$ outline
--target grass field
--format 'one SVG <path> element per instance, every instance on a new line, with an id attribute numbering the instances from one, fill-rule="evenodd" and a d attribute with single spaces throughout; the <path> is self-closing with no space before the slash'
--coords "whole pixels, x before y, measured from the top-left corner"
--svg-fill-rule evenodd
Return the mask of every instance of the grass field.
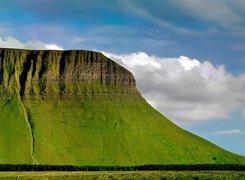
<path id="1" fill-rule="evenodd" d="M 232 180 L 230 179 L 236 180 L 245 179 L 245 172 L 229 171 L 115 171 L 117 172 L 111 171 L 100 171 L 98 172 L 0 172 L 0 179 L 51 179 L 49 180 L 56 179 L 92 179 L 130 179 L 147 179 L 151 180 L 158 179 L 196 179 L 213 179 Z"/>

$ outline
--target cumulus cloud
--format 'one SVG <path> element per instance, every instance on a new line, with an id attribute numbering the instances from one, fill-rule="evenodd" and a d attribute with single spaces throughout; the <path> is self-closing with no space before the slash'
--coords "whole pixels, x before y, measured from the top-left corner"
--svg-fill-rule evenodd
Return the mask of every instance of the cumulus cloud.
<path id="1" fill-rule="evenodd" d="M 173 58 L 162 58 L 154 56 L 150 56 L 143 52 L 119 55 L 103 52 L 108 57 L 112 59 L 128 69 L 133 73 L 137 81 L 137 86 L 142 94 L 150 104 L 162 113 L 174 121 L 179 124 L 185 124 L 205 121 L 217 119 L 225 119 L 234 111 L 238 111 L 242 112 L 245 107 L 245 74 L 235 76 L 227 72 L 224 66 L 215 66 L 207 61 L 202 61 L 184 56 Z"/>
<path id="2" fill-rule="evenodd" d="M 55 44 L 50 43 L 44 43 L 40 41 L 34 41 L 22 42 L 15 38 L 11 36 L 7 36 L 9 37 L 0 37 L 0 47 L 3 48 L 10 48 L 27 49 L 42 49 L 59 50 L 63 50 L 63 48 L 62 47 Z"/>
<path id="3" fill-rule="evenodd" d="M 245 133 L 240 129 L 229 129 L 231 130 L 226 130 L 216 131 L 216 134 L 221 135 L 240 135 Z"/>

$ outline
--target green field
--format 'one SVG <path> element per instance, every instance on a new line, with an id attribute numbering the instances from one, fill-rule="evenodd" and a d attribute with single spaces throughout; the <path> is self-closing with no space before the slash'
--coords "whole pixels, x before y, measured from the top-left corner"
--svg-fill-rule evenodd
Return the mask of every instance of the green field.
<path id="1" fill-rule="evenodd" d="M 68 51 L 64 54 L 60 51 L 37 51 L 1 50 L 0 55 L 0 108 L 0 164 L 32 164 L 65 165 L 117 166 L 129 166 L 151 164 L 245 164 L 245 157 L 231 153 L 201 138 L 178 127 L 150 106 L 140 95 L 135 86 L 132 74 L 115 63 L 98 53 L 82 51 Z"/>
<path id="2" fill-rule="evenodd" d="M 228 180 L 235 179 L 239 180 L 245 178 L 245 172 L 229 171 L 119 171 L 113 172 L 109 171 L 101 171 L 99 172 L 0 172 L 0 179 L 10 179 L 8 180 L 15 179 L 45 179 L 47 178 L 52 180 L 53 179 L 92 179 L 139 179 L 139 180 L 143 179 L 147 179 L 151 180 L 156 179 L 162 180 L 160 179 L 219 179 Z"/>

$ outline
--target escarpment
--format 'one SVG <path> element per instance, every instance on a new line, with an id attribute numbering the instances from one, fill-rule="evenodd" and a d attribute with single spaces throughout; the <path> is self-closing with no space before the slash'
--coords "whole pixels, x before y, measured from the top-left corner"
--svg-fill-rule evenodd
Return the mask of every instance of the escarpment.
<path id="1" fill-rule="evenodd" d="M 0 49 L 0 91 L 8 93 L 19 93 L 22 98 L 32 97 L 49 94 L 67 95 L 72 93 L 79 94 L 92 94 L 96 95 L 103 94 L 138 94 L 138 93 L 135 87 L 135 80 L 131 73 L 127 70 L 100 53 L 91 51 L 76 50 L 62 51 L 40 50 L 24 50 Z"/>

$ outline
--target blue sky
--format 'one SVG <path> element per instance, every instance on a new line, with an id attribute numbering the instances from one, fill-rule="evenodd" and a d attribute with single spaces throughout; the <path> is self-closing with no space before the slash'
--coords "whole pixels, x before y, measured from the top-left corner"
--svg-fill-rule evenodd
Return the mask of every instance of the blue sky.
<path id="1" fill-rule="evenodd" d="M 241 0 L 232 1 L 226 0 L 208 0 L 204 1 L 198 0 L 122 0 L 38 0 L 9 0 L 0 2 L 0 47 L 41 48 L 86 49 L 103 51 L 123 65 L 133 71 L 138 81 L 139 88 L 146 99 L 158 110 L 172 119 L 177 119 L 175 123 L 231 151 L 245 155 L 245 110 L 245 96 L 243 92 L 245 88 L 245 2 Z M 151 73 L 153 79 L 149 79 L 150 86 L 146 87 L 143 82 L 146 73 Z M 170 75 L 163 72 L 168 72 L 165 66 L 173 68 Z M 174 79 L 170 82 L 163 81 L 166 77 Z M 205 84 L 207 78 L 214 83 Z M 160 101 L 168 100 L 169 104 L 164 104 Z M 182 94 L 175 89 L 184 90 Z M 160 83 L 151 84 L 153 80 Z M 143 59 L 148 62 L 142 65 Z M 168 64 L 169 58 L 173 63 Z M 192 64 L 190 69 L 185 67 Z M 130 63 L 126 58 L 131 59 Z M 187 82 L 182 84 L 183 80 Z"/>

